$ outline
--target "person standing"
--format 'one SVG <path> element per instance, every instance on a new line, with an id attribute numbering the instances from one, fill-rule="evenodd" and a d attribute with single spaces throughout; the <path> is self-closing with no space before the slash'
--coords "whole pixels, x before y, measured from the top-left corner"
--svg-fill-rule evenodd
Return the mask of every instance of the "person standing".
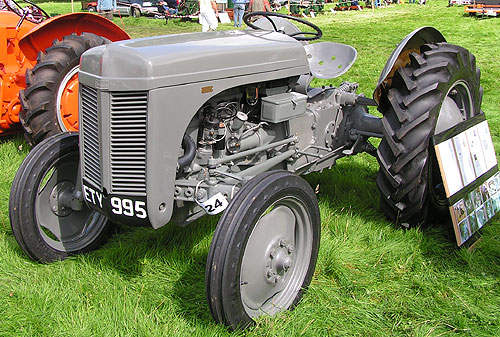
<path id="1" fill-rule="evenodd" d="M 116 8 L 116 0 L 98 0 L 97 3 L 97 7 L 98 13 L 102 16 L 103 16 L 109 20 L 112 21 L 113 17 L 113 12 Z"/>
<path id="2" fill-rule="evenodd" d="M 202 24 L 202 32 L 206 32 L 210 30 L 216 30 L 218 25 L 218 18 L 217 20 L 218 13 L 217 6 L 214 0 L 199 0 L 199 6 L 200 10 L 199 17 L 199 23 Z"/>
<path id="3" fill-rule="evenodd" d="M 272 11 L 270 4 L 268 0 L 250 0 L 249 6 L 249 10 L 250 12 L 263 11 Z"/>
<path id="4" fill-rule="evenodd" d="M 241 27 L 243 21 L 243 17 L 245 12 L 245 6 L 247 2 L 247 0 L 233 0 L 234 6 L 234 27 Z"/>

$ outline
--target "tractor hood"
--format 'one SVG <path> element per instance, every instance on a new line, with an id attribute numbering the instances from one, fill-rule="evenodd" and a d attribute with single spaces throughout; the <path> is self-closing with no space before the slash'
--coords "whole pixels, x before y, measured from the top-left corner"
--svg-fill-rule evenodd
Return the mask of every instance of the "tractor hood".
<path id="1" fill-rule="evenodd" d="M 284 34 L 266 31 L 223 31 L 218 32 L 180 34 L 121 41 L 89 50 L 81 57 L 80 82 L 105 90 L 121 91 L 128 90 L 147 90 L 155 88 L 201 82 L 261 73 L 268 73 L 288 69 L 290 77 L 310 72 L 303 44 Z"/>

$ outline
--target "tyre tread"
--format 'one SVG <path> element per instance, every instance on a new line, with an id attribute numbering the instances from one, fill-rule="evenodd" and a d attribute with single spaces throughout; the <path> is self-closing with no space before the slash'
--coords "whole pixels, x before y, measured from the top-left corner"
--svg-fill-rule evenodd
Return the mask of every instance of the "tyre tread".
<path id="1" fill-rule="evenodd" d="M 479 114 L 482 94 L 482 89 L 479 84 L 480 72 L 475 66 L 475 57 L 464 48 L 446 43 L 432 43 L 421 46 L 420 53 L 414 52 L 410 53 L 410 64 L 396 71 L 391 86 L 387 90 L 387 110 L 382 112 L 384 116 L 382 123 L 384 137 L 377 151 L 380 168 L 376 181 L 381 194 L 381 207 L 388 218 L 398 223 L 406 223 L 410 225 L 418 225 L 428 220 L 429 207 L 428 194 L 428 163 L 430 140 L 434 130 L 441 104 L 456 76 L 465 76 L 470 85 L 473 96 L 474 111 Z"/>
<path id="2" fill-rule="evenodd" d="M 37 56 L 37 64 L 31 69 L 26 69 L 26 89 L 20 91 L 20 100 L 22 105 L 22 109 L 19 115 L 20 120 L 25 132 L 25 138 L 30 145 L 34 146 L 48 136 L 61 132 L 62 130 L 57 117 L 56 97 L 59 83 L 69 70 L 70 65 L 78 62 L 81 55 L 90 48 L 110 42 L 109 40 L 91 33 L 82 33 L 81 35 L 71 34 L 73 35 L 64 36 L 62 40 L 55 39 L 52 46 L 47 48 L 45 52 L 39 52 Z"/>

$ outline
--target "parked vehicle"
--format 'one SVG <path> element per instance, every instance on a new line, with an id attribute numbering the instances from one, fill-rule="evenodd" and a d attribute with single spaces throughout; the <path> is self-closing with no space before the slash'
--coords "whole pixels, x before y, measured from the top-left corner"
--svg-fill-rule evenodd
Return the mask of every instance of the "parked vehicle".
<path id="1" fill-rule="evenodd" d="M 477 0 L 472 4 L 465 6 L 465 12 L 472 16 L 474 15 L 481 16 L 500 16 L 500 0 Z"/>
<path id="2" fill-rule="evenodd" d="M 126 15 L 135 17 L 146 16 L 153 16 L 160 13 L 160 8 L 162 4 L 162 1 L 154 0 L 149 1 L 137 0 L 118 0 L 116 10 L 113 14 Z"/>
<path id="3" fill-rule="evenodd" d="M 118 0 L 116 9 L 113 14 L 116 15 L 140 17 L 141 15 L 146 16 L 153 16 L 161 12 L 161 7 L 162 1 L 154 0 L 150 1 L 136 0 Z M 97 2 L 93 1 L 81 0 L 82 10 L 86 10 L 90 12 L 97 12 Z"/>
<path id="4" fill-rule="evenodd" d="M 93 1 L 83 0 L 81 2 L 81 10 L 85 10 L 89 12 L 97 12 L 97 1 Z"/>
<path id="5" fill-rule="evenodd" d="M 207 300 L 214 320 L 235 328 L 252 324 L 256 318 L 273 315 L 296 306 L 313 277 L 320 242 L 321 220 L 315 192 L 300 175 L 327 170 L 341 158 L 365 152 L 376 157 L 381 165 L 376 184 L 381 192 L 381 208 L 394 222 L 408 226 L 426 222 L 434 215 L 448 212 L 447 201 L 433 150 L 433 135 L 442 133 L 475 116 L 482 115 L 480 77 L 474 56 L 464 48 L 447 43 L 440 32 L 430 27 L 417 28 L 400 42 L 387 61 L 371 99 L 357 92 L 358 83 L 344 82 L 337 87 L 310 87 L 312 78 L 334 79 L 349 70 L 358 55 L 353 47 L 338 43 L 306 43 L 322 37 L 322 29 L 307 21 L 280 13 L 253 12 L 243 18 L 250 30 L 222 31 L 161 36 L 117 42 L 93 48 L 82 55 L 79 76 L 82 126 L 79 133 L 62 133 L 47 139 L 29 153 L 17 172 L 10 194 L 10 220 L 14 235 L 22 249 L 34 260 L 48 262 L 96 249 L 107 235 L 112 222 L 161 228 L 171 221 L 184 226 L 207 214 L 221 214 L 208 254 L 205 279 Z M 378 107 L 384 118 L 370 115 L 368 106 Z M 313 31 L 301 31 L 289 21 L 301 22 Z M 378 150 L 369 142 L 372 137 L 381 139 Z M 254 16 L 263 17 L 252 23 Z"/>

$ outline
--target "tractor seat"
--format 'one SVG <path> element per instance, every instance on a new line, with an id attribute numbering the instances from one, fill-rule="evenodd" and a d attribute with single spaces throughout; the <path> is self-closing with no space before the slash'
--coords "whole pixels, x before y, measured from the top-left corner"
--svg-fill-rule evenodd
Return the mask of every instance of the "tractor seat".
<path id="1" fill-rule="evenodd" d="M 325 79 L 330 79 L 338 77 L 346 72 L 350 69 L 357 57 L 357 52 L 355 48 L 344 44 L 328 42 L 319 42 L 321 43 L 316 43 L 305 45 L 304 48 L 306 52 L 311 74 L 316 78 Z"/>

